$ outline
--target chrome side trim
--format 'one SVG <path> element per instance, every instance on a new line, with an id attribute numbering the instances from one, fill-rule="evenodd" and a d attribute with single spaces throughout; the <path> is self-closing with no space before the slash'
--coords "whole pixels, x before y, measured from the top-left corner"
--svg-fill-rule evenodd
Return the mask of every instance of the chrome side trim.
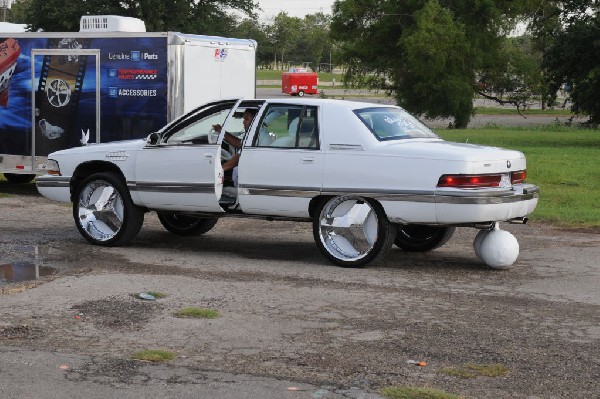
<path id="1" fill-rule="evenodd" d="M 169 182 L 139 182 L 131 181 L 127 182 L 127 186 L 130 191 L 145 192 L 163 192 L 184 193 L 207 194 L 215 192 L 215 186 L 211 183 L 191 183 Z"/>
<path id="2" fill-rule="evenodd" d="M 349 188 L 341 188 L 332 189 L 324 188 L 320 190 L 314 187 L 305 188 L 301 187 L 283 186 L 241 185 L 240 189 L 246 194 L 285 197 L 312 198 L 319 195 L 335 196 L 344 195 L 352 195 L 371 198 L 381 201 L 392 201 L 449 204 L 496 204 L 511 203 L 529 200 L 539 197 L 539 187 L 532 185 L 515 186 L 515 190 L 499 189 L 492 189 L 483 191 L 467 190 L 447 190 L 429 191 L 407 190 L 384 190 Z"/>
<path id="3" fill-rule="evenodd" d="M 51 187 L 70 188 L 70 178 L 63 176 L 55 176 L 46 175 L 42 176 L 38 176 L 35 181 L 37 187 Z"/>
<path id="4" fill-rule="evenodd" d="M 312 198 L 319 195 L 337 196 L 344 195 L 353 195 L 372 198 L 380 200 L 393 201 L 433 202 L 434 202 L 434 192 L 422 191 L 396 190 L 376 190 L 352 189 L 322 189 L 315 187 L 272 186 L 260 185 L 240 185 L 240 190 L 249 195 L 258 195 L 288 197 Z"/>
<path id="5" fill-rule="evenodd" d="M 312 198 L 321 194 L 320 188 L 314 187 L 309 187 L 305 188 L 297 187 L 273 186 L 254 185 L 240 185 L 239 187 L 245 194 L 252 195 L 274 196 L 281 197 L 289 197 Z"/>
<path id="6" fill-rule="evenodd" d="M 334 196 L 343 195 L 353 195 L 372 198 L 381 201 L 419 202 L 430 203 L 436 202 L 435 201 L 434 191 L 401 190 L 383 190 L 345 189 L 330 189 L 328 190 L 324 189 L 321 195 L 330 195 Z"/>

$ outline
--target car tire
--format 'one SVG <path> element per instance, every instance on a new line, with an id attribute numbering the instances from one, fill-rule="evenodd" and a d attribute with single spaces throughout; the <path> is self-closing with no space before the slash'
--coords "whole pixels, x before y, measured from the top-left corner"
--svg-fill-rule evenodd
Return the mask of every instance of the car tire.
<path id="1" fill-rule="evenodd" d="M 455 227 L 442 227 L 436 226 L 414 225 L 397 225 L 397 232 L 394 244 L 405 251 L 414 252 L 426 252 L 443 246 L 451 238 L 455 231 Z"/>
<path id="2" fill-rule="evenodd" d="M 73 216 L 77 227 L 81 235 L 87 240 L 95 245 L 110 246 L 117 246 L 126 244 L 135 238 L 141 228 L 144 218 L 144 210 L 134 204 L 123 179 L 115 173 L 107 172 L 93 174 L 86 178 L 76 187 L 73 198 Z"/>
<path id="3" fill-rule="evenodd" d="M 305 93 L 303 92 L 305 91 L 299 91 L 298 96 L 303 97 Z"/>
<path id="4" fill-rule="evenodd" d="M 208 232 L 214 227 L 218 220 L 218 218 L 204 217 L 196 217 L 185 215 L 172 213 L 158 212 L 157 211 L 158 219 L 165 229 L 174 234 L 182 236 L 194 236 L 201 235 Z"/>
<path id="5" fill-rule="evenodd" d="M 30 183 L 34 179 L 36 175 L 34 174 L 22 174 L 4 173 L 4 177 L 5 177 L 7 181 L 13 184 L 25 184 Z"/>
<path id="6" fill-rule="evenodd" d="M 313 219 L 313 236 L 320 251 L 328 261 L 336 265 L 344 267 L 362 267 L 368 264 L 382 259 L 391 247 L 395 237 L 395 226 L 389 222 L 380 204 L 374 200 L 357 196 L 339 196 L 322 199 L 317 207 Z"/>

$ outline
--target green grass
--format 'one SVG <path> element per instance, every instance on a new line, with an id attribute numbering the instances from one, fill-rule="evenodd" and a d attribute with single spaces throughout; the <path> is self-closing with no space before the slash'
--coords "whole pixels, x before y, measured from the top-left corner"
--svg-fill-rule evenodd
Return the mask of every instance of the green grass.
<path id="1" fill-rule="evenodd" d="M 163 350 L 145 350 L 132 354 L 131 358 L 135 360 L 141 360 L 153 362 L 163 362 L 172 360 L 176 357 L 175 353 L 169 351 Z"/>
<path id="2" fill-rule="evenodd" d="M 386 387 L 381 389 L 379 393 L 389 399 L 458 399 L 461 397 L 459 396 L 432 388 L 408 387 Z"/>
<path id="3" fill-rule="evenodd" d="M 600 209 L 597 205 L 600 194 L 600 136 L 600 130 L 594 130 L 550 125 L 545 127 L 525 128 L 495 128 L 452 130 L 438 130 L 439 135 L 450 141 L 489 145 L 518 150 L 523 152 L 527 159 L 527 181 L 540 187 L 540 198 L 537 208 L 531 216 L 532 220 L 546 221 L 562 227 L 600 228 Z"/>
<path id="4" fill-rule="evenodd" d="M 216 318 L 220 316 L 216 310 L 207 308 L 188 307 L 179 310 L 175 315 L 182 318 L 204 318 L 211 319 Z"/>
<path id="5" fill-rule="evenodd" d="M 474 378 L 479 376 L 490 377 L 501 377 L 507 375 L 509 371 L 508 368 L 500 364 L 480 364 L 468 363 L 459 368 L 449 367 L 440 369 L 440 372 L 452 376 L 464 378 Z"/>

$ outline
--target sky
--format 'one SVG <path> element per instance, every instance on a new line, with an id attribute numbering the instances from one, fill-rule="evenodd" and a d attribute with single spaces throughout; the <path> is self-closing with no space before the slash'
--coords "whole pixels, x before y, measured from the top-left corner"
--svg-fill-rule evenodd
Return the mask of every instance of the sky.
<path id="1" fill-rule="evenodd" d="M 335 0 L 257 0 L 263 11 L 259 15 L 261 19 L 267 19 L 275 16 L 281 11 L 285 11 L 290 16 L 303 18 L 306 14 L 313 14 L 318 12 L 322 12 L 325 14 L 331 14 L 331 7 Z"/>

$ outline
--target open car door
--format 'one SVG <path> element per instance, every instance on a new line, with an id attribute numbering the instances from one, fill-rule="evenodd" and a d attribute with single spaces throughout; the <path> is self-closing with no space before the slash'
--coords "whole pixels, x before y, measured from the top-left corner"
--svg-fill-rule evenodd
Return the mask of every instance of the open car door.
<path id="1" fill-rule="evenodd" d="M 169 210 L 184 210 L 217 213 L 224 212 L 219 204 L 222 190 L 221 146 L 218 142 L 218 136 L 212 127 L 216 124 L 223 124 L 238 102 L 236 99 L 213 102 L 202 106 L 179 118 L 160 131 L 156 143 L 148 143 L 138 156 L 136 162 L 136 180 L 129 189 L 135 190 L 138 198 L 142 204 L 154 209 Z"/>

